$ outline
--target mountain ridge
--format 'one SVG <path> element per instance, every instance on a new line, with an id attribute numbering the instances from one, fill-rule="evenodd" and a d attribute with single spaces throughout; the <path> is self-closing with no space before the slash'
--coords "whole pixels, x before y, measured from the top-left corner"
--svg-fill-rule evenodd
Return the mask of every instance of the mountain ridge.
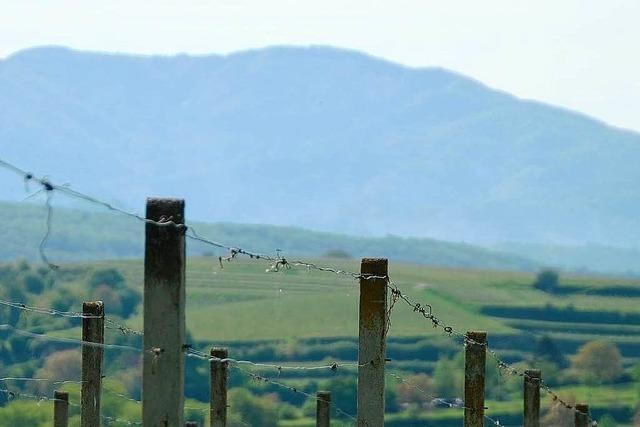
<path id="1" fill-rule="evenodd" d="M 152 193 L 186 197 L 197 219 L 288 225 L 349 234 L 418 236 L 482 244 L 509 241 L 562 244 L 595 243 L 618 246 L 638 246 L 640 193 L 633 185 L 640 177 L 635 164 L 640 157 L 640 134 L 615 128 L 580 113 L 518 98 L 441 68 L 410 68 L 359 53 L 324 47 L 299 48 L 279 47 L 222 55 L 139 56 L 91 53 L 56 48 L 18 53 L 0 61 L 0 136 L 3 157 L 131 208 Z M 16 189 L 4 188 L 0 198 L 16 198 Z"/>

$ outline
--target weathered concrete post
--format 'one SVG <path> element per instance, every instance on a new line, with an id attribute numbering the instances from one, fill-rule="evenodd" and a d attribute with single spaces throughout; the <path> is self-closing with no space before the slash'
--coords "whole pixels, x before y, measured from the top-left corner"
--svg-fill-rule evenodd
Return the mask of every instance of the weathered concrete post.
<path id="1" fill-rule="evenodd" d="M 589 406 L 586 404 L 575 404 L 575 427 L 589 427 Z"/>
<path id="2" fill-rule="evenodd" d="M 316 395 L 317 404 L 316 415 L 316 427 L 330 427 L 330 413 L 331 393 L 327 391 L 318 391 Z"/>
<path id="3" fill-rule="evenodd" d="M 227 372 L 228 362 L 223 362 L 219 360 L 211 360 L 210 365 L 211 384 L 210 397 L 210 427 L 226 427 L 227 419 Z M 213 358 L 220 359 L 228 359 L 228 350 L 225 348 L 212 348 L 210 353 Z"/>
<path id="4" fill-rule="evenodd" d="M 465 376 L 464 399 L 465 410 L 464 413 L 464 427 L 484 427 L 485 368 L 486 358 L 486 343 L 487 336 L 486 332 L 473 331 L 467 333 L 467 343 L 465 347 Z"/>
<path id="5" fill-rule="evenodd" d="M 144 278 L 144 339 L 142 403 L 143 407 L 143 426 L 149 427 L 184 426 L 184 356 L 185 334 L 185 236 L 184 217 L 184 201 L 175 199 L 159 199 L 149 198 L 147 202 L 146 219 L 167 224 L 163 225 L 147 222 L 146 227 Z"/>
<path id="6" fill-rule="evenodd" d="M 387 318 L 387 287 L 388 263 L 387 259 L 363 258 L 361 264 L 360 295 L 359 308 L 358 394 L 357 411 L 357 426 L 362 427 L 382 427 L 384 423 L 385 350 L 386 352 L 385 337 Z M 379 276 L 384 278 L 370 278 L 366 276 Z"/>
<path id="7" fill-rule="evenodd" d="M 524 412 L 523 417 L 524 423 L 524 427 L 539 427 L 540 425 L 539 417 L 540 411 L 540 393 L 541 371 L 538 369 L 532 369 L 530 370 L 525 370 L 523 385 L 524 395 Z"/>
<path id="8" fill-rule="evenodd" d="M 53 427 L 68 427 L 68 418 L 69 396 L 68 392 L 54 390 L 54 418 Z"/>
<path id="9" fill-rule="evenodd" d="M 104 348 L 99 346 L 82 345 L 82 374 L 81 397 L 81 427 L 100 427 L 100 413 L 102 375 L 102 369 Z M 83 313 L 86 317 L 82 318 L 82 341 L 104 344 L 104 306 L 101 301 L 83 302 Z"/>

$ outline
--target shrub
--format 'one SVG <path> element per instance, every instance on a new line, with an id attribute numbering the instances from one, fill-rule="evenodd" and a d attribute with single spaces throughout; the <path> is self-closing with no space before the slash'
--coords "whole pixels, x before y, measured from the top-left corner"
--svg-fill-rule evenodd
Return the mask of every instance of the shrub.
<path id="1" fill-rule="evenodd" d="M 550 293 L 554 293 L 557 289 L 559 284 L 559 274 L 555 270 L 547 269 L 542 271 L 537 275 L 534 283 L 534 287 L 542 291 Z"/>
<path id="2" fill-rule="evenodd" d="M 322 256 L 326 258 L 341 259 L 351 259 L 353 258 L 351 254 L 350 255 L 347 251 L 340 249 L 330 249 L 325 252 Z"/>
<path id="3" fill-rule="evenodd" d="M 581 377 L 586 384 L 599 384 L 611 382 L 619 377 L 623 373 L 622 358 L 619 350 L 615 344 L 605 341 L 598 340 L 588 342 L 581 347 L 573 358 L 572 363 L 572 367 Z"/>
<path id="4" fill-rule="evenodd" d="M 45 283 L 43 279 L 39 276 L 33 273 L 28 273 L 21 275 L 20 280 L 21 284 L 26 291 L 33 294 L 40 294 L 44 291 L 45 287 Z"/>
<path id="5" fill-rule="evenodd" d="M 93 272 L 90 277 L 88 281 L 90 288 L 94 289 L 101 285 L 106 285 L 115 289 L 118 289 L 124 286 L 125 280 L 121 273 L 117 269 L 113 268 L 109 268 L 105 269 L 100 269 Z"/>

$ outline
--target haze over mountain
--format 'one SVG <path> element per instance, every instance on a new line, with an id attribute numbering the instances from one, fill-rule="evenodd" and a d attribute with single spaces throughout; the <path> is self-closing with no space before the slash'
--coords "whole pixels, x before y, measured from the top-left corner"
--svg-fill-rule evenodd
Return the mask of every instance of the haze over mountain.
<path id="1" fill-rule="evenodd" d="M 304 48 L 277 47 L 228 55 L 149 57 L 82 52 L 50 47 L 27 50 L 0 61 L 0 157 L 85 191 L 141 212 L 145 197 L 153 194 L 186 197 L 190 219 L 288 225 L 335 232 L 371 235 L 392 234 L 482 243 L 510 241 L 563 244 L 597 244 L 634 247 L 640 239 L 640 134 L 613 128 L 584 115 L 517 98 L 460 75 L 438 68 L 412 69 L 354 52 L 322 47 Z M 24 198 L 21 182 L 8 181 L 3 174 L 0 199 Z"/>

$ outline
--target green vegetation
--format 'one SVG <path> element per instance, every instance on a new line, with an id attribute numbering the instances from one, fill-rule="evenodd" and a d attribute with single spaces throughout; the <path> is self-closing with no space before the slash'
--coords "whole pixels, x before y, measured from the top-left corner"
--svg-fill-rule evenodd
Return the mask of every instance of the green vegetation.
<path id="1" fill-rule="evenodd" d="M 535 288 L 545 292 L 551 293 L 555 292 L 558 286 L 559 282 L 559 275 L 557 271 L 546 269 L 548 270 L 544 270 L 538 274 L 534 283 Z"/>
<path id="2" fill-rule="evenodd" d="M 434 313 L 457 330 L 488 329 L 490 344 L 502 357 L 522 368 L 539 367 L 548 383 L 564 396 L 591 404 L 595 418 L 630 424 L 640 396 L 640 328 L 623 323 L 639 314 L 637 297 L 601 295 L 594 291 L 614 287 L 639 288 L 640 282 L 599 277 L 559 276 L 560 288 L 571 288 L 572 292 L 551 294 L 535 288 L 535 273 L 450 269 L 391 263 L 389 272 L 399 287 L 417 300 L 432 305 Z M 189 258 L 187 273 L 187 322 L 190 344 L 204 352 L 212 345 L 229 347 L 232 357 L 260 362 L 310 366 L 357 359 L 357 283 L 347 277 L 295 268 L 267 274 L 269 264 L 258 260 L 237 259 L 220 265 L 216 257 Z M 22 301 L 30 305 L 78 311 L 83 300 L 104 298 L 107 314 L 134 328 L 142 328 L 141 298 L 143 270 L 141 260 L 64 264 L 57 272 L 21 261 L 0 266 L 2 299 Z M 461 396 L 463 355 L 459 342 L 441 333 L 400 301 L 394 307 L 388 341 L 389 373 L 401 376 L 425 392 L 453 401 Z M 232 370 L 230 398 L 232 425 L 266 425 L 267 420 L 281 426 L 313 426 L 313 401 L 271 383 L 256 381 L 241 371 Z M 2 329 L 0 353 L 1 376 L 23 376 L 56 379 L 79 379 L 78 349 L 75 345 L 32 339 Z M 419 423 L 459 426 L 461 410 L 445 408 L 425 398 L 424 394 L 392 375 L 387 378 L 387 425 L 407 426 Z M 112 392 L 140 399 L 140 355 L 126 351 L 106 350 L 105 415 L 133 420 L 140 419 L 140 407 Z M 306 371 L 254 369 L 256 373 L 310 394 L 320 389 L 332 390 L 334 404 L 348 413 L 354 413 L 356 397 L 355 368 L 345 367 L 336 370 Z M 501 373 L 493 359 L 487 358 L 487 414 L 509 424 L 518 424 L 521 410 L 520 378 Z M 79 319 L 52 317 L 1 307 L 0 323 L 53 336 L 79 337 Z M 205 422 L 208 393 L 208 365 L 199 359 L 187 358 L 188 418 Z M 4 407 L 0 409 L 0 426 L 45 426 L 51 406 L 19 399 L 8 403 L 3 395 Z M 25 394 L 50 396 L 55 386 L 46 383 L 28 384 L 12 382 L 5 387 Z M 140 338 L 108 328 L 106 342 L 140 346 Z M 559 426 L 566 415 L 545 397 L 545 416 Z M 334 258 L 316 261 L 357 272 L 358 260 Z M 528 320 L 526 313 L 550 313 L 547 320 Z M 496 312 L 487 316 L 488 308 Z"/>

